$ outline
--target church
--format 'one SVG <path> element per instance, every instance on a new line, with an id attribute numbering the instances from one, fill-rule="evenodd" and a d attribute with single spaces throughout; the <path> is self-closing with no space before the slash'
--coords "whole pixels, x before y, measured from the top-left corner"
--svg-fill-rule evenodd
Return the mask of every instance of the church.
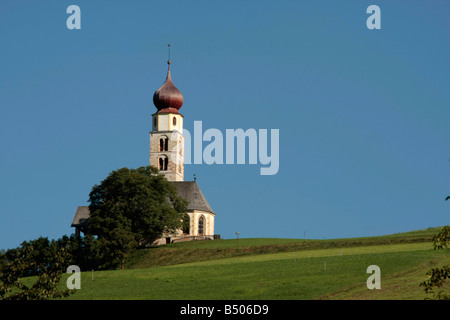
<path id="1" fill-rule="evenodd" d="M 179 230 L 174 234 L 167 234 L 153 243 L 154 245 L 180 241 L 218 239 L 221 235 L 214 235 L 215 214 L 196 182 L 195 177 L 193 181 L 184 181 L 184 147 L 183 124 L 183 116 L 179 111 L 183 104 L 183 96 L 172 82 L 170 67 L 171 62 L 169 58 L 167 76 L 165 82 L 153 95 L 153 102 L 157 110 L 152 116 L 152 129 L 150 133 L 150 165 L 157 168 L 177 189 L 179 196 L 188 201 L 189 230 Z M 88 206 L 78 206 L 71 226 L 75 228 L 77 237 L 81 232 L 88 233 L 87 224 L 90 214 Z"/>

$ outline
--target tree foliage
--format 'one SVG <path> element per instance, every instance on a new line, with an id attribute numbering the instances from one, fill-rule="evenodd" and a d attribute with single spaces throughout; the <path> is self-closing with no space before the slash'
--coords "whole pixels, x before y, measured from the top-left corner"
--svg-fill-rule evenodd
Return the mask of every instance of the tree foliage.
<path id="1" fill-rule="evenodd" d="M 57 288 L 63 273 L 69 265 L 72 257 L 68 248 L 68 238 L 64 237 L 58 240 L 54 240 L 50 241 L 46 238 L 41 237 L 35 240 L 23 242 L 20 247 L 1 252 L 0 255 L 1 266 L 0 273 L 0 299 L 11 300 L 43 300 L 64 297 L 69 295 L 73 292 L 69 290 L 61 290 Z M 36 282 L 33 285 L 25 284 L 24 277 L 37 276 Z"/>
<path id="2" fill-rule="evenodd" d="M 424 287 L 426 293 L 434 293 L 436 299 L 441 300 L 450 300 L 450 295 L 446 293 L 442 290 L 440 290 L 446 282 L 450 277 L 450 266 L 444 266 L 441 268 L 436 267 L 427 272 L 428 279 L 419 285 Z M 433 237 L 434 245 L 434 249 L 442 249 L 447 248 L 450 241 L 449 230 L 450 232 L 450 226 L 445 226 L 438 235 Z M 439 291 L 435 292 L 436 289 L 439 289 Z"/>
<path id="3" fill-rule="evenodd" d="M 426 293 L 435 293 L 436 299 L 441 300 L 450 300 L 450 295 L 447 294 L 442 290 L 435 292 L 436 288 L 441 289 L 447 279 L 450 279 L 450 266 L 445 266 L 441 268 L 433 268 L 426 274 L 430 277 L 419 285 L 425 287 Z"/>
<path id="4" fill-rule="evenodd" d="M 450 226 L 445 226 L 438 235 L 437 235 L 433 237 L 434 245 L 434 249 L 442 249 L 445 247 L 447 248 L 450 243 Z"/>
<path id="5" fill-rule="evenodd" d="M 71 264 L 79 266 L 81 270 L 94 270 L 104 269 L 103 267 L 105 264 L 105 258 L 104 254 L 101 249 L 98 239 L 91 235 L 86 235 L 83 237 L 76 236 L 72 234 L 68 243 L 68 249 L 71 254 Z"/>
<path id="6" fill-rule="evenodd" d="M 427 274 L 429 276 L 427 280 L 421 283 L 420 286 L 424 286 L 426 293 L 435 293 L 435 297 L 439 300 L 450 300 L 450 295 L 446 293 L 442 290 L 435 292 L 436 288 L 440 289 L 450 277 L 450 266 L 444 266 L 441 268 L 436 267 L 430 270 Z M 433 237 L 434 245 L 434 249 L 442 249 L 447 248 L 450 243 L 450 226 L 445 226 L 438 235 Z M 449 196 L 444 200 L 449 200 L 450 196 Z"/>
<path id="7" fill-rule="evenodd" d="M 88 231 L 99 237 L 99 244 L 111 265 L 119 261 L 123 269 L 124 261 L 136 247 L 149 244 L 166 233 L 171 233 L 182 226 L 183 215 L 187 209 L 187 202 L 179 197 L 176 189 L 164 176 L 159 174 L 156 168 L 148 166 L 135 169 L 122 168 L 111 172 L 106 179 L 102 181 L 100 185 L 95 185 L 90 193 L 89 206 L 91 215 L 88 221 Z"/>

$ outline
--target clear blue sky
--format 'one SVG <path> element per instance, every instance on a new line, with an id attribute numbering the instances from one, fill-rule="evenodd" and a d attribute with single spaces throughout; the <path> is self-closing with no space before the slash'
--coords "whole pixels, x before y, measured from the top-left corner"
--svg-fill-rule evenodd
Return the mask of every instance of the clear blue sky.
<path id="1" fill-rule="evenodd" d="M 26 1 L 0 0 L 0 248 L 17 247 L 22 241 L 44 236 L 55 238 L 75 232 L 70 226 L 77 206 L 86 205 L 91 188 L 115 169 L 148 165 L 153 94 L 164 83 L 167 67 L 167 44 L 171 43 L 172 79 L 184 97 L 183 113 L 185 128 L 192 132 L 194 119 L 203 121 L 203 129 L 280 129 L 280 165 L 278 175 L 262 177 L 259 173 L 260 165 L 185 165 L 185 180 L 191 180 L 194 173 L 200 186 L 216 214 L 216 232 L 224 238 L 234 238 L 237 230 L 241 237 L 278 237 L 301 238 L 332 238 L 379 235 L 450 224 L 450 201 L 443 200 L 450 194 L 449 176 L 450 170 L 449 85 L 450 81 L 448 1 L 174 1 L 88 1 L 84 0 Z M 68 30 L 66 9 L 71 3 L 81 7 L 81 30 Z M 372 4 L 381 7 L 381 30 L 368 30 L 366 8 Z"/>

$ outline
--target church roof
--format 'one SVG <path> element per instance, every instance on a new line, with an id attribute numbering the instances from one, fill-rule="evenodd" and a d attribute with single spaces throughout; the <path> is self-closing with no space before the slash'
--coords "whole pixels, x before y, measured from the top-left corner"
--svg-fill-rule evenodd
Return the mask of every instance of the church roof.
<path id="1" fill-rule="evenodd" d="M 77 209 L 75 216 L 72 223 L 72 227 L 77 226 L 84 226 L 90 216 L 89 206 L 79 206 Z"/>
<path id="2" fill-rule="evenodd" d="M 195 181 L 172 181 L 171 183 L 177 187 L 178 192 L 179 196 L 187 200 L 189 203 L 187 207 L 189 211 L 198 210 L 214 213 L 208 202 Z"/>
<path id="3" fill-rule="evenodd" d="M 188 211 L 198 210 L 207 212 L 214 213 L 208 202 L 198 186 L 195 181 L 170 181 L 177 189 L 179 196 L 187 200 L 189 203 L 187 207 Z M 79 206 L 76 212 L 71 227 L 84 227 L 90 215 L 89 206 Z"/>

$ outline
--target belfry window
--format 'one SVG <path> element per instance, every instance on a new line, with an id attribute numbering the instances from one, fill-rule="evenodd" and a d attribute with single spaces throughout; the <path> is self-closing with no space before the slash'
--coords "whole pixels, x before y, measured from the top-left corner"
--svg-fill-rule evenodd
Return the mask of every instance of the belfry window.
<path id="1" fill-rule="evenodd" d="M 173 117 L 173 125 L 176 126 L 177 121 L 176 117 Z"/>
<path id="2" fill-rule="evenodd" d="M 205 219 L 202 215 L 199 219 L 198 224 L 198 234 L 200 235 L 204 235 L 204 225 Z"/>
<path id="3" fill-rule="evenodd" d="M 166 171 L 168 167 L 168 158 L 167 156 L 163 156 L 159 158 L 159 170 L 162 171 Z"/>
<path id="4" fill-rule="evenodd" d="M 159 141 L 159 146 L 160 152 L 163 151 L 168 151 L 168 146 L 169 140 L 168 138 L 164 136 L 165 137 L 161 137 Z"/>

